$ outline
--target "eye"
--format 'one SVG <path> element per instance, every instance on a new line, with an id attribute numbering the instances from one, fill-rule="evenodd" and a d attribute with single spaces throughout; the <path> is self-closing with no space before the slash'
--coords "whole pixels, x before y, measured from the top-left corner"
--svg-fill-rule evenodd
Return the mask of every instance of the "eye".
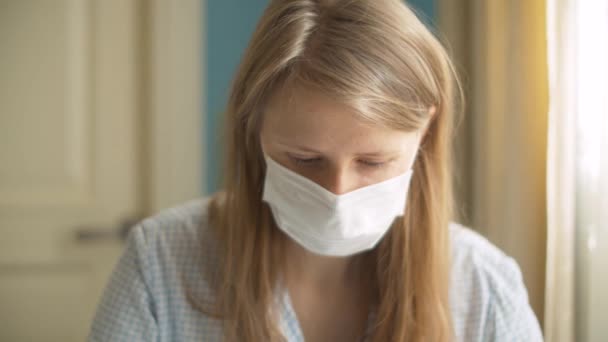
<path id="1" fill-rule="evenodd" d="M 295 156 L 293 155 L 289 155 L 289 157 L 295 164 L 300 165 L 311 165 L 321 161 L 321 158 L 317 157 L 308 158 Z"/>
<path id="2" fill-rule="evenodd" d="M 367 167 L 374 168 L 380 168 L 386 164 L 385 162 L 381 162 L 365 160 L 358 160 L 360 161 L 358 162 Z"/>

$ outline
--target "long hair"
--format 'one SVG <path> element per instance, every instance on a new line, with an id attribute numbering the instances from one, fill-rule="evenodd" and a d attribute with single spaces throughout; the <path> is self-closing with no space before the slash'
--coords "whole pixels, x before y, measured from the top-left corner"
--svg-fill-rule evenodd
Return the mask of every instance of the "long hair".
<path id="1" fill-rule="evenodd" d="M 436 109 L 420 146 L 407 199 L 408 205 L 403 217 L 397 220 L 371 254 L 372 261 L 369 272 L 373 275 L 376 312 L 371 341 L 450 341 L 453 335 L 448 295 L 450 262 L 448 226 L 452 216 L 452 200 L 450 144 L 457 95 L 461 94 L 450 59 L 441 44 L 408 7 L 399 0 L 273 0 L 265 11 L 246 51 L 233 83 L 226 111 L 226 164 L 223 172 L 224 190 L 215 196 L 210 207 L 211 224 L 219 239 L 222 262 L 216 283 L 216 309 L 222 320 L 225 339 L 229 341 L 282 341 L 275 302 L 285 237 L 274 223 L 270 209 L 262 200 L 265 166 L 260 141 L 260 127 L 266 104 L 278 87 L 296 84 L 320 90 L 352 108 L 361 118 L 385 126 L 406 131 L 420 130 L 430 117 L 430 107 Z"/>

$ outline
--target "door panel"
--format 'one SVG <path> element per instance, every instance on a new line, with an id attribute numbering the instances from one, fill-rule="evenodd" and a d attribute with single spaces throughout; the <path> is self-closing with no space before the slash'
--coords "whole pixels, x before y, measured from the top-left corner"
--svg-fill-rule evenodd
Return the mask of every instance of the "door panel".
<path id="1" fill-rule="evenodd" d="M 0 0 L 0 172 L 0 341 L 81 341 L 85 338 L 98 298 L 123 247 L 122 241 L 112 233 L 126 218 L 141 217 L 144 210 L 143 180 L 147 179 L 140 166 L 144 152 L 142 141 L 140 99 L 142 46 L 139 41 L 141 18 L 140 3 L 135 0 Z M 106 231 L 105 238 L 77 239 L 77 231 Z"/>
<path id="2" fill-rule="evenodd" d="M 0 184 L 0 202 L 3 206 L 21 207 L 42 206 L 50 204 L 57 205 L 67 202 L 81 202 L 86 198 L 87 186 L 91 184 L 90 169 L 91 161 L 87 159 L 89 146 L 86 126 L 93 113 L 87 105 L 90 89 L 82 86 L 91 78 L 85 71 L 90 70 L 90 60 L 87 56 L 86 37 L 90 30 L 85 24 L 86 18 L 82 18 L 87 8 L 84 2 L 68 1 L 34 1 L 2 0 L 0 12 L 0 41 L 2 45 L 0 52 L 0 111 L 0 126 L 3 142 L 0 146 L 0 158 L 2 162 Z"/>

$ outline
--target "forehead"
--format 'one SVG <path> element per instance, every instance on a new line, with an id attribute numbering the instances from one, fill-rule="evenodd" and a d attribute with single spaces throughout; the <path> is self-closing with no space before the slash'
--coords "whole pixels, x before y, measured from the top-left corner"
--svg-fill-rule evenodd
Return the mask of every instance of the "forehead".
<path id="1" fill-rule="evenodd" d="M 418 132 L 405 132 L 365 121 L 350 107 L 318 91 L 295 87 L 291 89 L 284 89 L 275 93 L 271 98 L 265 110 L 262 127 L 262 138 L 268 142 L 302 145 L 320 150 L 339 150 L 363 153 L 389 149 L 393 150 L 398 149 L 408 151 L 417 142 Z"/>

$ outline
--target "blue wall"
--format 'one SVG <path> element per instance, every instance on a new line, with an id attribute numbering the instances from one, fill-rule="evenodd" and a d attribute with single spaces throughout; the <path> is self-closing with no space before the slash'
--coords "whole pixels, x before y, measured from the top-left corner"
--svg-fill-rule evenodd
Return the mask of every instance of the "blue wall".
<path id="1" fill-rule="evenodd" d="M 203 191 L 208 194 L 217 190 L 219 185 L 219 171 L 222 167 L 221 148 L 223 141 L 223 131 L 221 127 L 221 116 L 227 100 L 228 89 L 236 68 L 258 20 L 269 0 L 206 0 L 206 45 L 205 49 L 207 63 L 206 68 L 206 96 L 207 102 L 204 119 L 206 128 L 204 145 L 206 149 L 206 159 L 203 166 L 207 175 Z M 427 23 L 432 22 L 436 15 L 435 0 L 408 0 Z"/>
<path id="2" fill-rule="evenodd" d="M 227 99 L 228 91 L 232 78 L 257 22 L 269 0 L 207 0 L 206 17 L 206 38 L 207 45 L 205 49 L 207 58 L 206 75 L 206 83 L 207 99 L 205 124 L 206 130 L 204 146 L 206 146 L 206 159 L 203 166 L 206 171 L 205 192 L 211 193 L 217 190 L 219 185 L 219 171 L 222 167 L 221 148 L 223 144 L 223 130 L 221 126 L 221 118 Z"/>
<path id="3" fill-rule="evenodd" d="M 437 15 L 436 8 L 436 0 L 406 0 L 407 3 L 411 5 L 411 6 L 425 23 L 430 26 L 434 26 L 434 21 Z"/>

